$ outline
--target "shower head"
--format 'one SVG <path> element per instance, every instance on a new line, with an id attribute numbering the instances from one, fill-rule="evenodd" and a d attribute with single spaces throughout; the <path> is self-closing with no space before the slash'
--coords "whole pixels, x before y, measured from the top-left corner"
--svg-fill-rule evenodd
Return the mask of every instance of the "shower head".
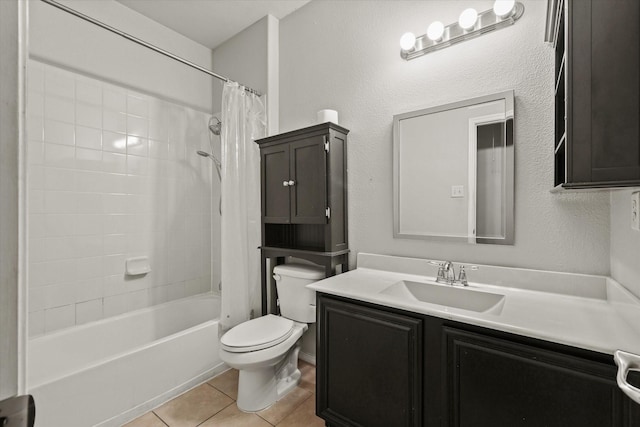
<path id="1" fill-rule="evenodd" d="M 210 119 L 208 128 L 214 135 L 219 136 L 221 133 L 222 122 L 216 117 L 213 115 L 211 119 Z M 215 119 L 217 123 L 212 123 L 213 119 Z"/>

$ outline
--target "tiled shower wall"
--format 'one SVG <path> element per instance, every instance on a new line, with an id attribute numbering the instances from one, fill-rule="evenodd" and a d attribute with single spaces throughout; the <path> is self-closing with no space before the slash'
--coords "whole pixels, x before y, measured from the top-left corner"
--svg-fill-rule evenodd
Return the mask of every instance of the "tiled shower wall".
<path id="1" fill-rule="evenodd" d="M 199 111 L 31 60 L 28 64 L 27 136 L 28 206 L 28 241 L 29 332 L 32 336 L 120 314 L 137 309 L 192 295 L 212 291 L 212 194 L 219 191 L 217 175 L 212 183 L 212 161 L 196 154 L 197 150 L 211 151 L 207 125 L 210 115 Z M 125 262 L 129 257 L 148 256 L 152 271 L 144 276 L 125 276 Z"/>

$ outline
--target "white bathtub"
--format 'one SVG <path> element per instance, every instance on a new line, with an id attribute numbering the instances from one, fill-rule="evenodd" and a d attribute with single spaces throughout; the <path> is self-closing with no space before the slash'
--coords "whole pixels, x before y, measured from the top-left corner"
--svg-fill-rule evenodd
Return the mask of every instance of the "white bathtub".
<path id="1" fill-rule="evenodd" d="M 218 355 L 218 323 L 220 304 L 217 296 L 206 294 L 163 304 L 93 323 L 72 328 L 29 340 L 28 352 L 28 390 L 36 399 L 36 427 L 60 427 L 117 426 L 140 415 L 225 369 Z"/>

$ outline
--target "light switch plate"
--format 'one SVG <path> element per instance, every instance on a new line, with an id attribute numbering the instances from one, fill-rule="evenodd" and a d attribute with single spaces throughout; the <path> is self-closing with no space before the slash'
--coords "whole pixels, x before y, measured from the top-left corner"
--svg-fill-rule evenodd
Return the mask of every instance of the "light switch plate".
<path id="1" fill-rule="evenodd" d="M 462 185 L 455 185 L 451 187 L 451 198 L 463 198 L 464 196 L 464 186 Z"/>
<path id="2" fill-rule="evenodd" d="M 640 232 L 640 191 L 632 192 L 631 203 L 631 209 L 632 229 Z"/>

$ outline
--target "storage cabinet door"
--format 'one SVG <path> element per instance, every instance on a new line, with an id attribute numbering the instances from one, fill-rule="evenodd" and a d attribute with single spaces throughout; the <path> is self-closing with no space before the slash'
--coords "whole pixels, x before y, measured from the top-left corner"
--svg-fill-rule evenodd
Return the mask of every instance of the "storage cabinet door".
<path id="1" fill-rule="evenodd" d="M 640 49 L 640 2 L 636 0 L 617 0 L 613 2 L 597 0 L 571 0 L 569 4 L 569 70 L 570 75 L 569 90 L 569 163 L 570 183 L 604 183 L 621 184 L 640 181 Z"/>
<path id="2" fill-rule="evenodd" d="M 266 223 L 290 223 L 290 192 L 288 184 L 290 178 L 289 163 L 289 147 L 286 143 L 265 148 L 261 150 L 261 194 L 263 221 Z M 286 181 L 287 185 L 283 185 Z"/>
<path id="3" fill-rule="evenodd" d="M 446 368 L 445 403 L 448 426 L 476 427 L 517 426 L 545 427 L 625 426 L 630 425 L 629 400 L 623 397 L 615 382 L 616 367 L 460 330 L 445 327 L 444 332 L 446 347 L 443 357 L 443 364 Z"/>
<path id="4" fill-rule="evenodd" d="M 324 136 L 317 136 L 290 143 L 290 162 L 291 178 L 295 184 L 290 187 L 291 195 L 291 222 L 295 224 L 327 224 L 327 219 L 325 211 L 327 207 L 327 180 L 326 153 L 324 149 Z"/>
<path id="5" fill-rule="evenodd" d="M 317 400 L 317 413 L 332 426 L 394 427 L 422 425 L 422 320 L 318 296 L 319 323 L 318 328 Z"/>

